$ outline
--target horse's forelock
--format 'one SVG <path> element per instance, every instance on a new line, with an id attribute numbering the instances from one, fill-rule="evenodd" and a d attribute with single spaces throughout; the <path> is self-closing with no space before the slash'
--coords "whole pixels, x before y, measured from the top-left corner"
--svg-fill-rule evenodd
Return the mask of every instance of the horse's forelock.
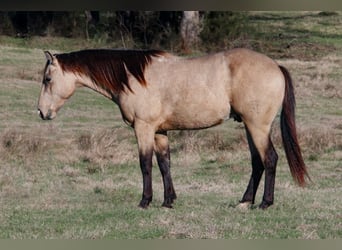
<path id="1" fill-rule="evenodd" d="M 62 54 L 57 54 L 56 57 L 63 71 L 68 71 L 76 74 L 89 76 L 93 81 L 96 84 L 113 94 L 124 91 L 125 87 L 131 90 L 126 69 L 136 78 L 141 85 L 146 86 L 146 81 L 144 75 L 145 68 L 152 60 L 153 56 L 161 56 L 165 52 L 157 50 L 109 50 L 83 50 L 81 51 Z"/>

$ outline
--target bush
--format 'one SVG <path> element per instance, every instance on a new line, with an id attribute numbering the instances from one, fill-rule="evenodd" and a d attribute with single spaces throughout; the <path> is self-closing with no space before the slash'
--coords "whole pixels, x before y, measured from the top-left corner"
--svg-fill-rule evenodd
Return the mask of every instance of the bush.
<path id="1" fill-rule="evenodd" d="M 143 48 L 157 48 L 172 49 L 174 41 L 178 39 L 179 30 L 182 14 L 182 12 L 166 11 L 115 11 L 114 23 L 112 23 L 113 30 L 113 38 L 119 38 L 125 43 L 124 39 L 131 39 L 136 47 Z"/>
<path id="2" fill-rule="evenodd" d="M 11 21 L 9 17 L 8 12 L 0 12 L 0 34 L 4 35 L 8 35 L 11 36 L 15 34 L 15 30 L 13 28 Z"/>
<path id="3" fill-rule="evenodd" d="M 108 46 L 131 48 L 152 48 L 163 49 L 171 51 L 181 51 L 181 41 L 180 28 L 183 15 L 183 11 L 100 11 L 91 12 L 77 11 L 17 11 L 15 12 L 0 12 L 0 34 L 23 37 L 40 36 L 59 36 L 73 38 L 80 38 L 89 40 L 93 40 L 100 44 Z M 245 45 L 246 42 L 244 38 L 250 33 L 251 29 L 248 23 L 248 15 L 244 12 L 209 12 L 200 12 L 203 22 L 201 28 L 200 38 L 202 42 L 200 50 L 213 51 L 232 48 Z M 95 12 L 96 17 L 92 16 Z"/>
<path id="4" fill-rule="evenodd" d="M 248 17 L 246 13 L 242 12 L 232 12 L 205 12 L 203 19 L 203 28 L 200 34 L 200 39 L 201 37 L 203 47 L 208 51 L 213 51 L 232 48 L 241 46 L 239 41 L 243 42 L 244 38 L 250 32 L 252 28 L 248 26 Z"/>

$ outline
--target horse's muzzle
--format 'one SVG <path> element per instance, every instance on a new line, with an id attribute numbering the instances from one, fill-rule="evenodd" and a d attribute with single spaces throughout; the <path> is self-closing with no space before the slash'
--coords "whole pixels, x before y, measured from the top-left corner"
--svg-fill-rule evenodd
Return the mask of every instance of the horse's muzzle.
<path id="1" fill-rule="evenodd" d="M 51 110 L 48 110 L 47 114 L 45 116 L 44 114 L 38 107 L 38 113 L 41 118 L 41 119 L 46 120 L 50 120 L 54 119 L 52 118 L 52 114 Z"/>

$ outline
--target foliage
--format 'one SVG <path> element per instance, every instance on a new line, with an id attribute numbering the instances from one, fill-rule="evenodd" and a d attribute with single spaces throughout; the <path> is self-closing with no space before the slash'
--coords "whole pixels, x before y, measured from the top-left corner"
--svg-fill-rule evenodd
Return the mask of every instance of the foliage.
<path id="1" fill-rule="evenodd" d="M 251 31 L 251 27 L 248 26 L 248 17 L 246 13 L 242 12 L 233 12 L 229 11 L 227 12 L 205 12 L 203 19 L 204 19 L 202 31 L 200 35 L 204 47 L 207 51 L 227 49 L 238 46 L 242 45 L 234 43 L 234 41 L 239 40 L 247 35 Z"/>
<path id="2" fill-rule="evenodd" d="M 117 27 L 119 27 L 120 34 L 132 37 L 139 47 L 147 48 L 152 47 L 161 47 L 170 46 L 170 38 L 174 39 L 174 34 L 178 34 L 179 30 L 179 26 L 181 18 L 181 12 L 173 12 L 169 11 L 159 12 L 154 11 L 145 12 L 132 11 L 128 12 L 116 12 L 116 18 L 115 22 Z"/>
<path id="3" fill-rule="evenodd" d="M 93 39 L 108 43 L 121 44 L 121 47 L 140 48 L 160 48 L 170 50 L 180 50 L 181 45 L 180 30 L 181 20 L 183 15 L 181 11 L 129 11 L 99 12 L 99 17 L 95 20 L 88 20 L 85 12 L 63 12 L 59 11 L 51 12 L 22 12 L 1 12 L 0 18 L 5 22 L 0 23 L 0 33 L 7 34 L 16 35 L 20 37 L 33 36 L 60 36 L 65 37 Z M 202 29 L 200 36 L 205 50 L 215 50 L 230 47 L 229 41 L 237 39 L 247 33 L 247 14 L 240 12 L 201 12 L 203 22 Z"/>
<path id="4" fill-rule="evenodd" d="M 0 12 L 0 33 L 3 34 L 22 37 L 41 36 L 59 36 L 73 38 L 93 39 L 111 43 L 120 44 L 124 47 L 135 47 L 142 48 L 157 47 L 155 48 L 175 47 L 175 41 L 179 40 L 178 35 L 182 12 L 172 11 L 125 11 L 103 12 L 97 12 L 98 18 L 87 17 L 86 12 L 74 11 L 67 12 L 63 11 L 46 12 L 40 11 L 18 11 L 16 12 Z"/>

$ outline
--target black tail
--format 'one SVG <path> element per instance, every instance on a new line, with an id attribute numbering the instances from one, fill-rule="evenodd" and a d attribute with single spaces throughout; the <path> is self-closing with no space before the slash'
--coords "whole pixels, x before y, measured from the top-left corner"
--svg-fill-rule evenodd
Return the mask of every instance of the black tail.
<path id="1" fill-rule="evenodd" d="M 296 127 L 295 120 L 295 101 L 294 90 L 290 74 L 286 68 L 282 66 L 279 66 L 284 76 L 285 80 L 285 92 L 281 114 L 281 126 L 282 138 L 284 147 L 286 154 L 287 159 L 293 179 L 301 186 L 305 186 L 306 182 L 305 177 L 306 177 L 310 180 L 301 152 L 297 137 Z"/>

